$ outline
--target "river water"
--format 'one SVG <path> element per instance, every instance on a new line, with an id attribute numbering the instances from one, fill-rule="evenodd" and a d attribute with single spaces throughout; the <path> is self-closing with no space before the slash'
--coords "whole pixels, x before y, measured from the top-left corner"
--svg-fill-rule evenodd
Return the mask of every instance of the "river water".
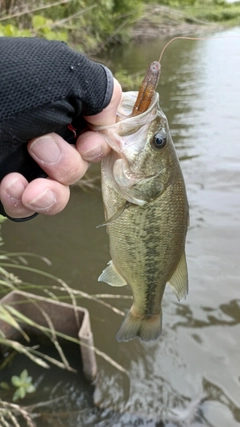
<path id="1" fill-rule="evenodd" d="M 240 425 L 240 271 L 239 251 L 240 247 L 240 92 L 240 29 L 236 28 L 216 34 L 209 41 L 176 41 L 170 45 L 163 56 L 162 71 L 159 88 L 161 106 L 167 117 L 185 178 L 189 201 L 191 218 L 186 247 L 189 272 L 189 296 L 180 304 L 168 288 L 165 293 L 163 304 L 163 334 L 156 343 L 144 344 L 137 340 L 127 343 L 116 343 L 115 334 L 122 320 L 120 316 L 92 302 L 81 300 L 80 304 L 90 309 L 92 327 L 96 346 L 108 354 L 130 372 L 129 379 L 98 357 L 99 379 L 95 401 L 106 410 L 101 411 L 95 409 L 90 397 L 91 390 L 79 386 L 78 382 L 58 373 L 58 380 L 52 379 L 50 388 L 58 381 L 66 384 L 67 401 L 61 404 L 61 410 L 69 411 L 69 416 L 62 425 L 59 419 L 53 426 L 147 426 L 162 426 L 167 427 L 180 425 L 226 427 L 236 427 Z M 105 284 L 97 282 L 97 277 L 109 260 L 108 241 L 105 230 L 94 228 L 104 220 L 99 190 L 84 192 L 75 187 L 72 191 L 71 201 L 64 212 L 53 218 L 39 217 L 28 223 L 22 224 L 4 223 L 2 232 L 6 251 L 27 251 L 47 257 L 52 263 L 45 269 L 66 281 L 68 285 L 90 293 L 119 293 Z M 158 59 L 163 40 L 143 42 L 138 46 L 130 45 L 126 48 L 117 48 L 115 53 L 110 51 L 113 69 L 126 68 L 130 74 L 142 70 L 143 76 L 150 62 Z M 131 300 L 112 300 L 118 308 L 126 312 L 130 306 Z M 32 261 L 35 266 L 43 268 L 41 261 Z M 121 289 L 122 294 L 132 295 L 130 290 Z M 93 174 L 99 174 L 98 168 L 93 168 Z M 47 385 L 47 374 L 41 372 Z M 36 381 L 37 373 L 31 372 Z M 215 37 L 233 37 L 220 39 Z"/>

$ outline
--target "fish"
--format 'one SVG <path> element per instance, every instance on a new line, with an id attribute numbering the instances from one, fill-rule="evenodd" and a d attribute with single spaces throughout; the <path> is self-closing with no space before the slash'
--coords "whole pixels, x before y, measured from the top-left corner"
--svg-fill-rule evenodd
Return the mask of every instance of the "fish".
<path id="1" fill-rule="evenodd" d="M 116 287 L 130 285 L 133 295 L 133 303 L 116 335 L 117 341 L 124 342 L 137 338 L 146 342 L 158 339 L 162 329 L 162 310 L 161 305 L 166 283 L 170 285 L 178 300 L 184 299 L 188 292 L 188 276 L 185 249 L 185 243 L 189 220 L 189 208 L 184 180 L 180 165 L 171 136 L 167 119 L 160 107 L 158 93 L 154 91 L 150 105 L 145 112 L 132 117 L 131 113 L 139 92 L 131 91 L 124 93 L 117 113 L 118 121 L 112 125 L 95 127 L 95 131 L 102 133 L 112 150 L 102 161 L 101 170 L 102 192 L 105 217 L 105 224 L 108 233 L 111 259 L 97 280 Z"/>

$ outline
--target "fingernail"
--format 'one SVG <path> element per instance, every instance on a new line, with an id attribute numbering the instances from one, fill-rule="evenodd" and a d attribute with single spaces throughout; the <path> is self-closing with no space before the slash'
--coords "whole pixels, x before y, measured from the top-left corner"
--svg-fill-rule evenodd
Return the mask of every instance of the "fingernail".
<path id="1" fill-rule="evenodd" d="M 61 151 L 57 143 L 52 137 L 46 136 L 45 137 L 41 137 L 36 139 L 30 144 L 29 148 L 29 152 L 39 161 L 43 163 L 51 164 L 57 162 L 61 154 Z"/>
<path id="2" fill-rule="evenodd" d="M 38 211 L 46 211 L 50 209 L 56 202 L 56 197 L 55 193 L 50 189 L 48 187 L 44 192 L 39 195 L 29 203 L 27 205 L 29 208 L 34 209 Z"/>
<path id="3" fill-rule="evenodd" d="M 16 207 L 21 200 L 22 194 L 25 189 L 25 187 L 23 183 L 19 182 L 19 179 L 17 178 L 8 184 L 8 185 L 5 189 L 6 192 L 8 196 L 13 202 Z"/>
<path id="4" fill-rule="evenodd" d="M 101 160 L 103 158 L 104 154 L 101 146 L 96 146 L 96 147 L 90 150 L 91 151 L 82 152 L 81 154 L 84 159 L 91 162 Z"/>

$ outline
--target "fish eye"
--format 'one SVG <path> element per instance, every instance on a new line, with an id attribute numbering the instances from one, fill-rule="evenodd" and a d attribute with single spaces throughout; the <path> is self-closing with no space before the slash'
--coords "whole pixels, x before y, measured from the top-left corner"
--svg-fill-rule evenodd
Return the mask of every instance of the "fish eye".
<path id="1" fill-rule="evenodd" d="M 153 146 L 157 149 L 161 149 L 166 145 L 167 141 L 167 136 L 165 132 L 163 131 L 161 131 L 154 135 L 152 142 Z"/>

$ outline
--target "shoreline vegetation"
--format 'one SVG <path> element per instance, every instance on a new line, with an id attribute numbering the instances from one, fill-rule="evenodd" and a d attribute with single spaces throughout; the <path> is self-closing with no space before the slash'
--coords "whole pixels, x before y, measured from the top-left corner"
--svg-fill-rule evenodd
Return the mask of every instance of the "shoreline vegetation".
<path id="1" fill-rule="evenodd" d="M 188 35 L 198 36 L 231 26 L 240 24 L 240 2 L 231 4 L 221 0 L 206 0 L 202 1 L 196 0 L 160 0 L 154 3 L 142 0 L 99 0 L 97 4 L 92 0 L 62 0 L 56 1 L 40 0 L 32 0 L 28 2 L 24 0 L 0 0 L 0 36 L 27 37 L 37 36 L 65 41 L 75 48 L 91 56 L 97 55 L 110 46 L 128 42 L 132 40 L 137 43 L 144 39 L 150 39 L 160 37 L 164 38 L 169 37 Z"/>
<path id="2" fill-rule="evenodd" d="M 132 39 L 138 42 L 148 39 L 154 39 L 159 37 L 164 38 L 168 38 L 178 36 L 200 36 L 206 33 L 210 33 L 215 30 L 226 26 L 226 21 L 220 21 L 208 20 L 205 18 L 198 18 L 197 7 L 195 10 L 195 15 L 192 8 L 178 8 L 157 4 L 151 4 L 145 6 L 143 16 L 132 26 L 131 33 Z"/>

